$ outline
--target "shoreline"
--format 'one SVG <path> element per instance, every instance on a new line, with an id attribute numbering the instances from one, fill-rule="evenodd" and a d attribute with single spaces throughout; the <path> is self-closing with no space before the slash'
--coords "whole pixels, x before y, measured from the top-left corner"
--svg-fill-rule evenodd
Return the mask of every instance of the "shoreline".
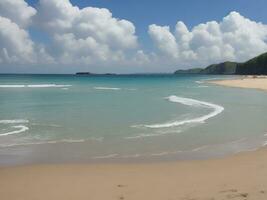
<path id="1" fill-rule="evenodd" d="M 77 164 L 35 165 L 0 168 L 0 194 L 2 199 L 12 199 L 43 200 L 48 199 L 52 200 L 69 199 L 116 199 L 120 200 L 129 199 L 137 199 L 144 200 L 149 199 L 158 200 L 162 199 L 201 200 L 226 199 L 246 199 L 263 200 L 267 199 L 267 148 L 263 148 L 252 152 L 242 152 L 225 158 L 208 160 L 176 161 L 170 162 L 139 164 Z"/>

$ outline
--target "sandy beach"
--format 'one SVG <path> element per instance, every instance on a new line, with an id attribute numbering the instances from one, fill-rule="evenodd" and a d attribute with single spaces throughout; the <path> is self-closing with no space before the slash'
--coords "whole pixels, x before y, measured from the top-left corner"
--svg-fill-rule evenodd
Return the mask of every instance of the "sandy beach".
<path id="1" fill-rule="evenodd" d="M 267 90 L 267 76 L 246 76 L 243 78 L 231 80 L 226 80 L 210 81 L 210 83 L 216 84 L 218 85 L 231 87 L 246 88 L 254 89 Z"/>
<path id="2" fill-rule="evenodd" d="M 111 199 L 118 200 L 127 199 L 132 200 L 136 199 L 143 200 L 151 199 L 156 200 L 219 200 L 227 199 L 248 200 L 267 200 L 267 153 L 266 149 L 261 149 L 257 151 L 242 153 L 227 158 L 215 160 L 170 162 L 153 164 L 112 164 L 92 165 L 88 164 L 72 165 L 50 165 L 28 166 L 4 168 L 0 169 L 0 191 L 1 199 L 10 200 L 52 200 L 69 199 L 96 200 Z"/>

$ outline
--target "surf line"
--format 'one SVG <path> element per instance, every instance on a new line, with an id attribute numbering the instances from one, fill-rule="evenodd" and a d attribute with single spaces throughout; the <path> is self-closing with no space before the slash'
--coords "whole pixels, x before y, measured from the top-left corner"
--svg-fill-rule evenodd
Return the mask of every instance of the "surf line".
<path id="1" fill-rule="evenodd" d="M 18 130 L 11 131 L 4 133 L 0 133 L 0 137 L 2 136 L 6 136 L 20 133 L 24 132 L 30 129 L 27 126 L 23 125 L 15 125 L 17 126 L 13 126 L 11 127 Z M 27 120 L 21 119 L 18 119 L 14 120 L 0 120 L 0 124 L 15 124 L 26 123 L 30 122 Z"/>
<path id="2" fill-rule="evenodd" d="M 210 108 L 214 110 L 208 114 L 197 118 L 189 119 L 178 121 L 170 122 L 159 124 L 144 125 L 144 127 L 151 128 L 166 128 L 184 125 L 184 124 L 197 123 L 202 123 L 209 119 L 214 117 L 224 111 L 224 107 L 222 107 L 222 106 L 207 102 L 193 99 L 180 97 L 173 95 L 165 98 L 170 102 L 179 103 L 185 105 L 197 107 L 201 107 Z"/>
<path id="3" fill-rule="evenodd" d="M 22 125 L 17 125 L 19 126 L 13 126 L 11 127 L 19 130 L 16 130 L 8 132 L 1 134 L 0 135 L 1 136 L 6 136 L 20 133 L 24 132 L 30 129 L 26 126 Z"/>

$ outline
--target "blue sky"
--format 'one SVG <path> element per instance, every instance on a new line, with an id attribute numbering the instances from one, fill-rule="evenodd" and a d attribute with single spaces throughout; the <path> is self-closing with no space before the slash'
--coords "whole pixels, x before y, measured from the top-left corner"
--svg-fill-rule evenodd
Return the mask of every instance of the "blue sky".
<path id="1" fill-rule="evenodd" d="M 112 12 L 114 17 L 119 18 L 126 19 L 133 22 L 136 27 L 136 31 L 139 36 L 142 43 L 146 48 L 151 47 L 150 39 L 147 33 L 148 26 L 154 23 L 160 25 L 171 25 L 173 28 L 178 20 L 182 21 L 190 28 L 198 24 L 213 20 L 219 21 L 225 16 L 232 11 L 236 11 L 245 16 L 255 21 L 263 22 L 267 24 L 267 11 L 266 13 L 267 4 L 267 0 L 71 0 L 72 3 L 82 8 L 90 6 L 94 7 L 107 8 Z M 36 6 L 39 0 L 26 0 L 31 5 Z"/>
<path id="2" fill-rule="evenodd" d="M 156 23 L 160 25 L 171 24 L 175 24 L 179 20 L 183 21 L 190 27 L 203 22 L 214 20 L 219 20 L 231 11 L 236 11 L 249 18 L 258 21 L 267 22 L 267 14 L 266 10 L 267 4 L 267 0 L 156 0 L 115 0 L 71 0 L 72 4 L 80 7 L 81 8 L 89 6 L 104 8 L 111 10 L 114 16 L 120 18 L 127 19 L 135 23 L 139 30 L 146 30 L 149 24 Z M 30 5 L 35 6 L 38 2 L 38 0 L 26 0 Z"/>
<path id="3" fill-rule="evenodd" d="M 22 0 L 0 0 L 0 72 L 47 73 L 71 73 L 79 71 L 129 73 L 136 72 L 171 72 L 177 69 L 183 69 L 195 67 L 204 67 L 210 64 L 228 60 L 242 62 L 267 51 L 267 0 L 169 0 L 161 1 L 149 0 L 143 1 L 135 0 Z"/>

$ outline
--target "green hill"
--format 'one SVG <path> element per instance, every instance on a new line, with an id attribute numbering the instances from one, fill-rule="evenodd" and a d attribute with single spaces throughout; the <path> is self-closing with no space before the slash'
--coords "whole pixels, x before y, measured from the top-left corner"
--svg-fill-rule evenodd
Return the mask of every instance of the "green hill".
<path id="1" fill-rule="evenodd" d="M 177 74 L 210 74 L 217 75 L 215 74 L 222 75 L 231 75 L 235 74 L 240 75 L 267 75 L 267 53 L 258 56 L 248 61 L 243 63 L 229 62 L 229 61 L 217 64 L 212 64 L 205 68 L 196 68 L 185 70 L 178 70 L 174 73 Z"/>
<path id="2" fill-rule="evenodd" d="M 222 63 L 209 65 L 209 66 L 203 69 L 204 68 L 196 68 L 185 70 L 179 70 L 175 71 L 175 74 L 215 74 L 224 74 L 226 75 L 235 74 L 237 65 L 237 63 L 233 62 L 231 62 L 227 61 Z"/>
<path id="3" fill-rule="evenodd" d="M 236 70 L 236 74 L 245 75 L 249 74 L 250 75 L 267 75 L 267 53 L 265 53 L 252 59 L 244 63 L 242 63 L 238 64 Z"/>
<path id="4" fill-rule="evenodd" d="M 207 67 L 200 72 L 203 74 L 225 74 L 229 75 L 231 74 L 235 74 L 237 65 L 237 63 L 233 62 L 231 62 L 227 61 L 227 62 L 216 64 L 211 65 Z"/>

